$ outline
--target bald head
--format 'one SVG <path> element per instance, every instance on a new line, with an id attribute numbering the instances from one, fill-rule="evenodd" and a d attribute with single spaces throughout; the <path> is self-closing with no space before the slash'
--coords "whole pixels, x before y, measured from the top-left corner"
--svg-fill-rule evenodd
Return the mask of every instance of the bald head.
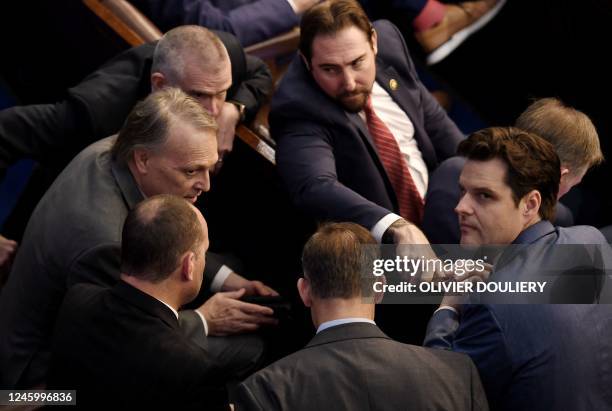
<path id="1" fill-rule="evenodd" d="M 201 249 L 203 245 L 207 246 L 208 242 L 206 222 L 197 209 L 184 199 L 170 195 L 158 195 L 149 198 L 138 204 L 128 215 L 124 224 L 122 235 L 121 266 L 121 271 L 126 274 L 153 283 L 158 283 L 169 277 L 181 264 L 181 260 L 185 253 L 191 252 L 199 254 L 203 254 Z"/>

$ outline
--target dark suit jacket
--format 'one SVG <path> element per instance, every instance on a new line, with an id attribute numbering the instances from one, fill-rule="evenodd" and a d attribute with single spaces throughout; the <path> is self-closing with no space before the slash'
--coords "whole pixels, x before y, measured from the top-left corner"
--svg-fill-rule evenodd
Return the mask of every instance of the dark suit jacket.
<path id="1" fill-rule="evenodd" d="M 385 214 L 398 211 L 397 199 L 364 121 L 356 114 L 347 113 L 320 89 L 300 59 L 295 58 L 273 98 L 270 119 L 272 135 L 278 140 L 277 159 L 278 168 L 296 204 L 317 218 L 323 220 L 353 221 L 370 229 Z M 435 169 L 439 162 L 453 155 L 463 135 L 421 83 L 402 37 L 397 28 L 387 21 L 379 21 L 374 24 L 378 34 L 378 47 L 376 80 L 405 112 L 414 125 L 416 141 L 429 170 Z M 394 78 L 400 87 L 393 91 L 388 84 Z"/>
<path id="2" fill-rule="evenodd" d="M 119 277 L 121 234 L 127 212 L 144 198 L 127 167 L 118 166 L 111 160 L 109 150 L 115 138 L 109 137 L 92 145 L 78 155 L 60 175 L 39 203 L 30 220 L 7 283 L 0 296 L 0 387 L 31 386 L 44 381 L 47 370 L 49 349 L 53 325 L 63 298 L 68 288 L 77 283 L 84 282 L 108 286 L 114 285 Z M 194 311 L 186 311 L 181 313 L 185 328 L 196 340 L 205 338 L 202 322 Z M 208 288 L 221 263 L 209 254 L 203 288 Z"/>
<path id="3" fill-rule="evenodd" d="M 218 5 L 214 3 L 232 3 L 225 0 L 220 2 L 208 0 L 132 0 L 131 2 L 157 25 L 164 32 L 177 26 L 185 24 L 195 24 L 210 28 L 229 32 L 235 35 L 240 41 L 245 46 L 260 42 L 287 31 L 298 25 L 300 20 L 286 0 L 260 0 L 250 1 L 245 4 L 235 5 L 229 9 L 223 4 Z"/>
<path id="4" fill-rule="evenodd" d="M 256 373 L 240 385 L 235 403 L 237 410 L 329 410 L 333 409 L 352 410 L 487 410 L 488 406 L 475 367 L 467 357 L 404 344 L 391 340 L 374 325 L 366 323 L 350 323 L 329 328 L 317 334 L 305 348 Z"/>
<path id="5" fill-rule="evenodd" d="M 144 99 L 151 91 L 150 77 L 153 54 L 156 42 L 130 49 L 109 61 L 76 86 L 68 90 L 66 99 L 55 104 L 19 106 L 0 111 L 0 173 L 19 158 L 28 157 L 62 168 L 72 157 L 89 144 L 118 132 L 130 111 L 138 101 Z M 226 46 L 232 65 L 232 87 L 228 90 L 227 99 L 245 103 L 247 118 L 253 117 L 272 89 L 271 75 L 266 65 L 256 57 L 246 55 L 236 38 L 229 33 L 215 32 Z"/>
<path id="6" fill-rule="evenodd" d="M 77 389 L 77 407 L 83 409 L 107 409 L 135 407 L 141 409 L 172 409 L 225 410 L 229 409 L 221 372 L 209 354 L 185 338 L 180 329 L 178 321 L 173 312 L 158 300 L 124 282 L 120 281 L 113 289 L 87 284 L 76 285 L 68 292 L 59 314 L 55 331 L 48 385 L 48 389 Z"/>
<path id="7" fill-rule="evenodd" d="M 478 368 L 491 408 L 499 410 L 612 410 L 612 391 L 609 386 L 612 381 L 612 311 L 609 305 L 591 304 L 534 305 L 520 304 L 471 304 L 463 307 L 460 318 L 449 309 L 436 312 L 429 323 L 425 345 L 469 354 Z M 601 244 L 604 264 L 610 252 L 603 236 L 593 227 L 576 227 L 566 228 L 554 227 L 546 220 L 528 228 L 515 241 L 515 245 L 527 245 L 531 248 L 543 244 L 551 248 L 564 244 Z M 504 281 L 522 277 L 526 271 L 526 260 L 524 254 L 505 262 L 499 272 L 493 272 L 491 277 Z M 601 299 L 609 302 L 611 277 L 608 263 L 596 300 Z M 549 270 L 553 262 L 543 259 L 547 263 L 539 270 Z"/>

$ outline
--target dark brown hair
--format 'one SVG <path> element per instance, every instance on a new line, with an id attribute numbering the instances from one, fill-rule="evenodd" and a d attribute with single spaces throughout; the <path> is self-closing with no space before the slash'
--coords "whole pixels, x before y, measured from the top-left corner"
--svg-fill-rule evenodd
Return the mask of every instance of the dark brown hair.
<path id="1" fill-rule="evenodd" d="M 181 256 L 188 251 L 197 252 L 204 238 L 203 228 L 192 205 L 183 198 L 165 194 L 151 197 L 141 202 L 132 210 L 128 214 L 124 223 L 122 234 L 121 261 L 121 272 L 153 283 L 157 283 L 167 278 L 181 264 Z"/>
<path id="2" fill-rule="evenodd" d="M 541 205 L 539 211 L 541 218 L 549 221 L 553 219 L 560 179 L 560 161 L 553 147 L 550 143 L 536 135 L 513 127 L 493 127 L 474 132 L 458 146 L 458 154 L 466 157 L 470 160 L 485 161 L 497 158 L 501 159 L 508 167 L 506 175 L 506 183 L 511 188 L 514 200 L 517 205 L 526 194 L 533 190 L 539 191 L 541 198 Z"/>
<path id="3" fill-rule="evenodd" d="M 367 16 L 359 4 L 353 0 L 328 0 L 320 3 L 307 10 L 302 17 L 300 27 L 300 40 L 299 49 L 309 63 L 311 61 L 312 53 L 312 44 L 316 36 L 321 35 L 330 35 L 348 27 L 354 26 L 363 32 L 372 44 L 373 27 Z"/>
<path id="4" fill-rule="evenodd" d="M 363 282 L 373 283 L 374 277 L 371 273 L 374 259 L 378 258 L 378 245 L 368 230 L 354 223 L 325 223 L 310 238 L 303 249 L 302 262 L 305 277 L 310 281 L 312 294 L 320 298 L 353 298 L 364 294 L 361 290 L 372 291 L 372 285 Z"/>

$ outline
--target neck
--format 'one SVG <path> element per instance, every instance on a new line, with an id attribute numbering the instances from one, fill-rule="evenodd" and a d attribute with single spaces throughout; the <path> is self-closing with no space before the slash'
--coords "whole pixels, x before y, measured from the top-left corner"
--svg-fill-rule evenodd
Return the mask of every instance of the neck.
<path id="1" fill-rule="evenodd" d="M 318 328 L 322 323 L 338 319 L 359 317 L 374 320 L 374 303 L 365 303 L 361 297 L 346 299 L 337 298 L 323 299 L 313 299 L 311 309 L 311 315 L 315 328 Z"/>
<path id="2" fill-rule="evenodd" d="M 159 283 L 153 283 L 122 273 L 121 275 L 121 279 L 135 288 L 159 300 L 164 302 L 173 308 L 178 311 L 182 304 L 179 297 L 177 298 L 178 293 L 172 290 L 168 281 L 166 280 Z"/>
<path id="3" fill-rule="evenodd" d="M 524 224 L 523 229 L 521 232 L 525 231 L 525 230 L 541 221 L 542 221 L 542 219 L 539 214 L 537 214 L 530 220 L 529 220 Z"/>

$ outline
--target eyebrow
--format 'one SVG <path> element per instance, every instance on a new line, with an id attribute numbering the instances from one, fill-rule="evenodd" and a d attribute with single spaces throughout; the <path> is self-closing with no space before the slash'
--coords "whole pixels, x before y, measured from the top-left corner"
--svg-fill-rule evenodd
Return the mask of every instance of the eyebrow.
<path id="1" fill-rule="evenodd" d="M 219 95 L 227 92 L 231 87 L 231 86 L 227 88 L 225 88 L 225 89 L 215 93 L 211 93 L 204 91 L 192 89 L 187 90 L 186 93 L 189 95 L 205 95 L 210 96 Z"/>
<path id="2" fill-rule="evenodd" d="M 497 195 L 497 192 L 487 187 L 479 186 L 475 187 L 472 187 L 469 191 L 482 192 L 493 195 Z M 459 181 L 458 185 L 461 191 L 468 191 L 463 184 L 462 185 Z"/>
<path id="3" fill-rule="evenodd" d="M 333 68 L 342 66 L 340 64 L 328 63 L 322 63 L 317 65 L 320 68 Z M 348 65 L 350 65 L 354 64 L 360 60 L 365 58 L 366 54 L 365 53 L 361 55 L 349 62 Z"/>

